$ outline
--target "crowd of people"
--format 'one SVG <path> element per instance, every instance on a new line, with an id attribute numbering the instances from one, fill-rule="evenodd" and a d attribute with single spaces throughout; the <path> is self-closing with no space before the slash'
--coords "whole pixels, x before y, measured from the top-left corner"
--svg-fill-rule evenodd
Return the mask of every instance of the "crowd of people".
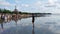
<path id="1" fill-rule="evenodd" d="M 8 14 L 0 14 L 0 19 L 6 20 L 4 19 L 10 19 L 12 16 Z"/>

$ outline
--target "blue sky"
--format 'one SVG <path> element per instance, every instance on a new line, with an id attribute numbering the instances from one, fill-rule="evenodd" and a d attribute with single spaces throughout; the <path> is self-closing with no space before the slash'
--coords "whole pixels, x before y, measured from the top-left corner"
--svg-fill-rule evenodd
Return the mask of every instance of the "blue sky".
<path id="1" fill-rule="evenodd" d="M 16 8 L 20 11 L 25 12 L 30 12 L 37 13 L 35 12 L 40 13 L 60 13 L 60 0 L 0 0 L 0 8 L 5 9 L 3 8 L 10 10 L 12 10 L 13 11 L 15 7 L 16 6 L 18 7 Z"/>

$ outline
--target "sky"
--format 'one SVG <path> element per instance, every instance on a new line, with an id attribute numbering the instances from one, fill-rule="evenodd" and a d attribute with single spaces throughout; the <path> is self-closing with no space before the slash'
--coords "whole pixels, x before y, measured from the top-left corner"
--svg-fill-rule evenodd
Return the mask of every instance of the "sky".
<path id="1" fill-rule="evenodd" d="M 16 5 L 18 11 L 26 12 L 37 13 L 60 13 L 60 0 L 0 0 L 0 8 L 3 9 L 5 8 L 6 9 L 13 11 L 15 8 Z"/>

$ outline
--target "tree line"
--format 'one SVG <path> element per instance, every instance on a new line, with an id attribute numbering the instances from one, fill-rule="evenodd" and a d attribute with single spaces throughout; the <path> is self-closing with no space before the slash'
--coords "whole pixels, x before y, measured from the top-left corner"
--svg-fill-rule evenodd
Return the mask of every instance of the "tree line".
<path id="1" fill-rule="evenodd" d="M 0 13 L 5 13 L 9 14 L 13 14 L 16 13 L 10 10 L 4 9 L 0 9 Z M 20 14 L 22 12 L 17 12 Z"/>
<path id="2" fill-rule="evenodd" d="M 12 14 L 17 14 L 17 13 L 10 10 L 5 9 L 1 9 L 0 7 L 0 13 Z M 52 14 L 50 13 L 32 13 L 24 12 L 18 11 L 19 14 Z"/>
<path id="3" fill-rule="evenodd" d="M 9 10 L 5 9 L 1 9 L 0 7 L 0 13 L 11 14 L 18 14 L 16 12 Z M 18 11 L 19 14 L 31 14 L 27 12 L 24 12 Z"/>

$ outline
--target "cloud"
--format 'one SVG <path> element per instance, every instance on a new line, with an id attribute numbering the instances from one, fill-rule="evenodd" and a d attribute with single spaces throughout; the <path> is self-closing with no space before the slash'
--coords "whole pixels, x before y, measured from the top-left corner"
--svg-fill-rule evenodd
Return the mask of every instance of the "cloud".
<path id="1" fill-rule="evenodd" d="M 24 7 L 29 7 L 29 5 L 27 4 L 21 4 L 23 8 Z"/>
<path id="2" fill-rule="evenodd" d="M 10 6 L 10 3 L 6 2 L 0 2 L 0 5 L 6 6 Z"/>
<path id="3" fill-rule="evenodd" d="M 9 6 L 10 4 L 10 3 L 4 0 L 0 0 L 0 5 Z"/>
<path id="4" fill-rule="evenodd" d="M 43 4 L 39 1 L 38 1 L 36 2 L 35 2 L 34 6 L 38 7 L 42 5 Z"/>
<path id="5" fill-rule="evenodd" d="M 47 1 L 51 4 L 55 4 L 56 1 L 57 3 L 57 0 L 49 0 Z"/>
<path id="6" fill-rule="evenodd" d="M 43 12 L 47 13 L 45 12 L 50 13 L 60 13 L 60 5 L 58 0 L 48 0 L 48 1 L 44 3 L 45 2 L 37 1 L 35 3 L 31 4 L 30 8 L 31 10 L 29 11 L 34 12 Z"/>
<path id="7" fill-rule="evenodd" d="M 19 0 L 15 0 L 15 2 L 19 4 L 21 1 Z"/>
<path id="8" fill-rule="evenodd" d="M 16 4 L 12 4 L 5 0 L 0 0 L 0 6 L 14 6 Z"/>
<path id="9" fill-rule="evenodd" d="M 25 2 L 24 0 L 12 0 L 12 1 L 7 1 L 7 0 L 0 0 L 0 6 L 2 8 L 2 7 L 5 7 L 6 9 L 14 9 L 15 6 L 16 4 L 18 10 L 25 11 L 25 12 L 55 12 L 56 13 L 56 11 L 60 12 L 60 0 L 36 0 L 36 1 L 34 0 L 33 1 L 31 0 L 32 1 L 32 3 L 31 2 L 26 2 L 30 0 L 26 0 Z M 1 6 L 2 6 L 2 7 Z"/>

